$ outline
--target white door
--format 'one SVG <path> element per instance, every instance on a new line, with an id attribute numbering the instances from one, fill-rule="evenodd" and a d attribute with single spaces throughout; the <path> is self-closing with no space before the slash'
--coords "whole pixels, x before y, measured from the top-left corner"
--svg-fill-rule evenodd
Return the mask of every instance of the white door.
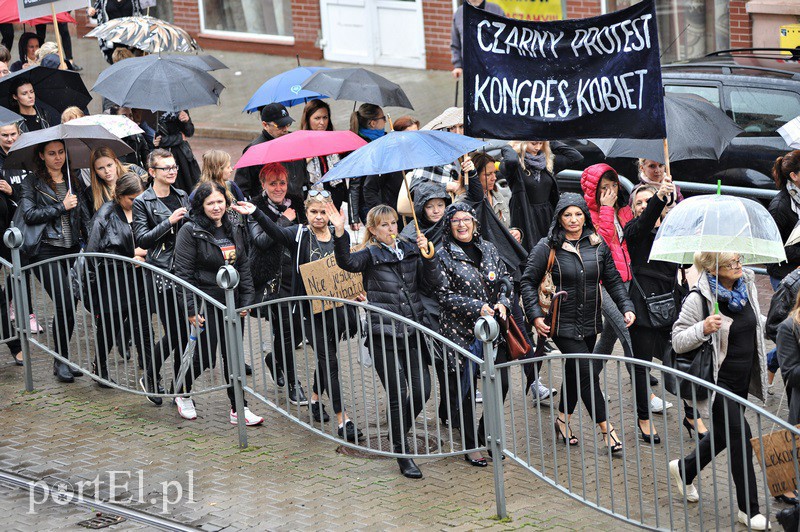
<path id="1" fill-rule="evenodd" d="M 422 0 L 320 0 L 325 60 L 413 68 L 425 68 L 425 55 L 424 30 L 422 12 Z"/>

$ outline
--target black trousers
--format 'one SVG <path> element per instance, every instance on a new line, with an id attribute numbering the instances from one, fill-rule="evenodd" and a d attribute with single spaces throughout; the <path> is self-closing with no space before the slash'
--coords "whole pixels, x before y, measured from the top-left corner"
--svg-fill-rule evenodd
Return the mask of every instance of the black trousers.
<path id="1" fill-rule="evenodd" d="M 388 396 L 388 415 L 390 427 L 390 442 L 395 450 L 412 452 L 404 448 L 406 444 L 405 438 L 431 395 L 431 380 L 426 355 L 410 338 L 407 350 L 405 340 L 383 335 L 372 335 L 371 344 L 375 370 Z"/>
<path id="2" fill-rule="evenodd" d="M 289 384 L 297 383 L 295 363 L 295 346 L 303 339 L 302 332 L 302 321 L 298 311 L 293 311 L 289 303 L 268 306 L 267 318 L 271 325 L 272 344 L 273 354 L 272 369 L 275 375 L 283 371 Z"/>
<path id="3" fill-rule="evenodd" d="M 149 308 L 149 313 L 156 313 L 164 329 L 164 334 L 152 351 L 152 356 L 145 359 L 145 368 L 150 379 L 154 383 L 161 379 L 161 369 L 166 359 L 171 355 L 173 356 L 173 366 L 176 376 L 179 369 L 181 356 L 188 341 L 188 325 L 184 303 L 177 296 L 175 288 L 167 288 L 159 289 L 152 273 L 147 272 L 146 276 L 148 291 L 146 304 Z"/>
<path id="4" fill-rule="evenodd" d="M 559 404 L 559 412 L 571 415 L 574 411 L 579 399 L 583 402 L 596 424 L 606 421 L 606 413 L 605 404 L 600 386 L 599 374 L 603 366 L 602 361 L 586 359 L 570 359 L 565 361 L 565 367 L 562 385 L 562 394 Z M 563 337 L 553 337 L 554 342 L 562 353 L 592 353 L 596 339 L 596 334 L 580 340 Z"/>
<path id="5" fill-rule="evenodd" d="M 58 22 L 58 31 L 61 37 L 63 47 L 66 60 L 73 60 L 71 36 L 69 32 L 68 23 Z M 40 45 L 44 43 L 47 29 L 47 24 L 40 24 L 35 26 L 36 32 Z"/>
<path id="6" fill-rule="evenodd" d="M 303 332 L 307 342 L 311 344 L 317 359 L 317 366 L 314 377 L 313 392 L 319 395 L 326 392 L 330 399 L 335 413 L 340 413 L 344 410 L 340 385 L 338 359 L 338 344 L 340 332 L 345 328 L 344 308 L 340 307 L 335 309 L 313 314 L 308 306 L 304 306 L 303 315 Z M 350 327 L 356 327 L 355 322 Z"/>
<path id="7" fill-rule="evenodd" d="M 697 449 L 682 459 L 681 472 L 685 466 L 684 480 L 687 484 L 693 482 L 700 471 L 711 462 L 713 457 L 717 455 L 727 447 L 729 451 L 729 460 L 731 475 L 735 484 L 738 508 L 751 517 L 760 513 L 759 506 L 758 491 L 753 463 L 753 453 L 750 441 L 752 435 L 750 427 L 744 416 L 744 406 L 716 393 L 712 408 L 712 433 L 700 440 Z M 744 398 L 748 396 L 746 392 L 737 394 Z M 746 487 L 749 492 L 745 494 Z M 723 383 L 719 384 L 724 388 Z"/>
<path id="8" fill-rule="evenodd" d="M 13 49 L 14 35 L 14 28 L 12 23 L 4 23 L 0 25 L 0 36 L 2 39 L 1 43 L 10 51 L 14 50 Z"/>
<path id="9" fill-rule="evenodd" d="M 69 343 L 75 326 L 75 308 L 77 303 L 72 294 L 69 276 L 69 270 L 72 264 L 65 261 L 56 261 L 34 268 L 34 273 L 53 302 L 55 310 L 51 325 L 51 329 L 55 342 L 55 351 L 64 358 L 69 358 Z M 63 248 L 42 243 L 37 255 L 29 260 L 31 264 L 37 262 L 79 252 L 79 247 Z"/>

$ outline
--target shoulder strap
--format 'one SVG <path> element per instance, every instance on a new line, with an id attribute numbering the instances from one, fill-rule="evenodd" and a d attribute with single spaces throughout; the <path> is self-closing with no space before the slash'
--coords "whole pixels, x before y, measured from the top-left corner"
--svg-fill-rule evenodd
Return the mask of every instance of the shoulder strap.
<path id="1" fill-rule="evenodd" d="M 549 256 L 546 271 L 551 273 L 555 258 L 555 248 L 551 248 Z"/>

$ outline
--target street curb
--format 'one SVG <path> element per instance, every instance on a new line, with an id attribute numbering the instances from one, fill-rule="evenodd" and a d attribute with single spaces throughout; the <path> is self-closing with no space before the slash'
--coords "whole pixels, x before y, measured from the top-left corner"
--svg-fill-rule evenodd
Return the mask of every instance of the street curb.
<path id="1" fill-rule="evenodd" d="M 250 141 L 256 136 L 260 134 L 261 130 L 253 129 L 223 128 L 210 123 L 195 123 L 195 135 L 199 137 L 214 138 L 229 140 L 235 140 Z"/>

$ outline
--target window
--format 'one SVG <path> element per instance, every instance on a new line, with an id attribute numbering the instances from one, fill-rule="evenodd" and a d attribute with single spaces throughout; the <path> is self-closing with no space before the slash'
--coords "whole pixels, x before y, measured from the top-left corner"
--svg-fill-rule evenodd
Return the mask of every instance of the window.
<path id="1" fill-rule="evenodd" d="M 201 19 L 204 32 L 212 33 L 230 33 L 284 37 L 293 37 L 291 6 L 291 0 L 201 0 Z"/>
<path id="2" fill-rule="evenodd" d="M 720 96 L 718 87 L 714 86 L 675 85 L 665 84 L 665 92 L 672 94 L 693 94 L 703 99 L 718 108 L 721 108 L 720 103 Z"/>
<path id="3" fill-rule="evenodd" d="M 741 136 L 779 136 L 776 130 L 787 122 L 800 115 L 800 96 L 792 92 L 775 90 L 748 88 L 731 88 L 729 95 L 732 118 L 744 131 Z"/>

